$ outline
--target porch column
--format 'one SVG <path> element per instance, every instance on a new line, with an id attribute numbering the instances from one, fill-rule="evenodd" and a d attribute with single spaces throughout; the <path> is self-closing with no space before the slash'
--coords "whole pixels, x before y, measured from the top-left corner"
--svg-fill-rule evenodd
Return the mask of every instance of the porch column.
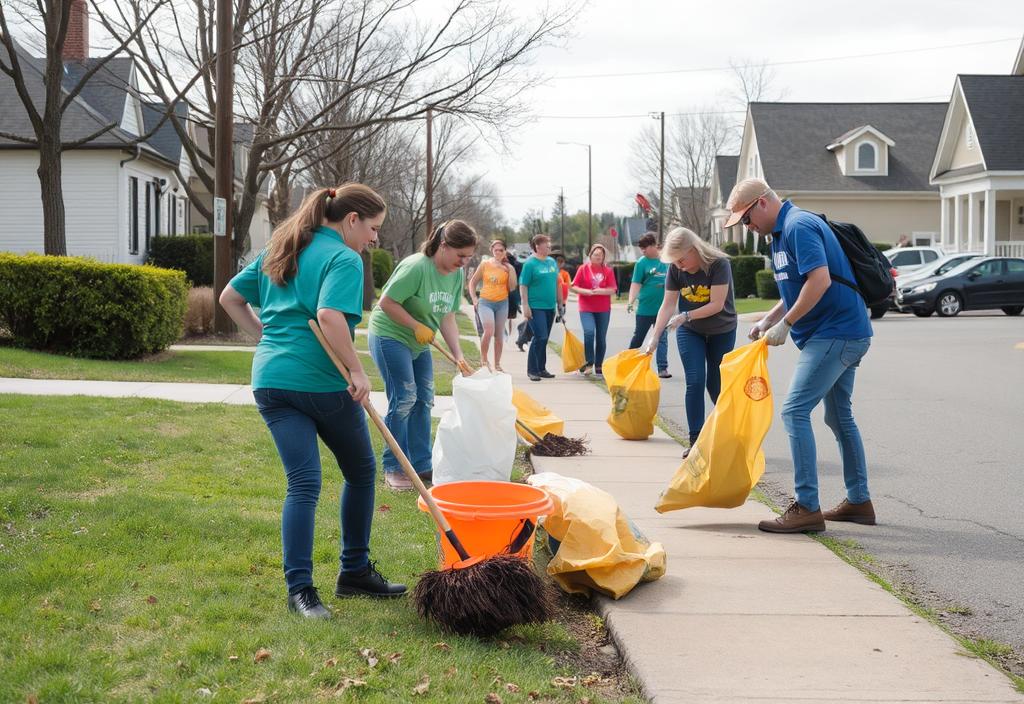
<path id="1" fill-rule="evenodd" d="M 996 191 L 989 189 L 984 192 L 983 234 L 984 252 L 987 256 L 995 256 L 996 228 Z"/>
<path id="2" fill-rule="evenodd" d="M 952 251 L 957 252 L 961 251 L 961 246 L 963 227 L 963 219 L 962 196 L 957 195 L 953 197 L 954 213 L 954 218 L 952 232 Z"/>
<path id="3" fill-rule="evenodd" d="M 949 212 L 949 198 L 944 197 L 940 197 L 940 241 L 939 246 L 945 251 L 952 251 L 948 243 L 950 231 Z"/>
<path id="4" fill-rule="evenodd" d="M 978 201 L 976 193 L 970 193 L 966 196 L 968 200 L 967 217 L 967 251 L 976 251 L 978 236 L 977 230 L 978 220 Z"/>

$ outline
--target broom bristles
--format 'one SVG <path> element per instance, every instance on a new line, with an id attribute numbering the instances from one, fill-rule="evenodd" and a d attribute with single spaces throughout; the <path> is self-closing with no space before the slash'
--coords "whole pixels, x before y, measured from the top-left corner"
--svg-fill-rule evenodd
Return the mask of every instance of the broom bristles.
<path id="1" fill-rule="evenodd" d="M 513 625 L 545 622 L 553 617 L 556 601 L 552 587 L 537 575 L 527 561 L 518 556 L 504 554 L 491 557 L 467 568 L 457 569 L 453 568 L 423 573 L 414 590 L 413 597 L 420 617 L 433 621 L 448 631 L 463 635 L 491 636 Z"/>
<path id="2" fill-rule="evenodd" d="M 589 453 L 588 438 L 571 438 L 548 432 L 542 439 L 531 446 L 530 453 L 538 456 L 557 457 L 581 456 Z"/>

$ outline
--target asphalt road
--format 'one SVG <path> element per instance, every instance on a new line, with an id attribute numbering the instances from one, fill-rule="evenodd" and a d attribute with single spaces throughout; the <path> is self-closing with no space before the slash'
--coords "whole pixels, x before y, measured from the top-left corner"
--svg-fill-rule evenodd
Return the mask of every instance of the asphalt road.
<path id="1" fill-rule="evenodd" d="M 830 523 L 828 534 L 836 539 L 854 539 L 897 581 L 912 588 L 920 599 L 940 611 L 956 630 L 1012 645 L 1020 658 L 1024 655 L 1024 419 L 1024 348 L 1024 317 L 1013 318 L 997 313 L 968 313 L 952 319 L 927 318 L 891 313 L 874 323 L 873 344 L 858 373 L 853 409 L 867 448 L 870 490 L 880 525 L 872 527 Z M 767 467 L 762 483 L 773 496 L 792 495 L 792 468 L 787 437 L 778 414 L 798 352 L 791 341 L 770 353 L 771 380 L 776 396 L 776 419 L 764 444 Z M 841 463 L 834 437 L 825 425 L 820 405 L 812 417 L 818 447 L 821 502 L 824 509 L 844 499 Z M 675 376 L 662 382 L 661 414 L 685 431 L 683 370 L 674 342 L 670 337 L 670 370 Z M 633 319 L 622 305 L 614 306 L 608 337 L 609 356 L 626 347 L 632 335 Z M 571 329 L 583 337 L 573 303 L 567 316 Z M 751 323 L 740 321 L 737 345 L 744 343 Z M 549 368 L 557 370 L 558 358 L 551 354 Z M 552 339 L 562 339 L 557 327 Z"/>

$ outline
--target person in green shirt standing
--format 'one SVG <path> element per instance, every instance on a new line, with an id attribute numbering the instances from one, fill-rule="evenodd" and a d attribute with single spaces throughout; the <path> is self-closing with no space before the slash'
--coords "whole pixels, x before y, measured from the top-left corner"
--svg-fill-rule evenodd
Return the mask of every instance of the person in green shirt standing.
<path id="1" fill-rule="evenodd" d="M 318 436 L 335 456 L 345 481 L 340 504 L 341 540 L 340 571 L 336 581 L 335 596 L 360 595 L 383 597 L 403 595 L 407 587 L 388 582 L 369 560 L 369 543 L 374 504 L 376 463 L 361 402 L 367 398 L 371 386 L 354 347 L 354 328 L 362 318 L 363 268 L 359 253 L 375 239 L 386 214 L 383 199 L 366 185 L 351 183 L 335 188 L 320 188 L 307 197 L 299 209 L 276 229 L 266 250 L 229 282 L 220 298 L 221 305 L 242 330 L 258 340 L 252 368 L 252 386 L 256 404 L 274 439 L 286 472 L 287 490 L 282 513 L 283 566 L 290 610 L 308 618 L 330 618 L 330 612 L 324 607 L 312 582 L 314 519 L 322 482 Z M 331 346 L 351 372 L 351 385 L 341 376 L 307 324 L 315 317 Z"/>
<path id="2" fill-rule="evenodd" d="M 655 233 L 647 232 L 636 243 L 644 256 L 635 263 L 628 298 L 627 312 L 632 313 L 636 310 L 636 317 L 634 333 L 629 346 L 630 350 L 640 348 L 650 328 L 655 324 L 664 296 L 665 280 L 669 265 L 660 260 L 660 251 Z M 672 376 L 668 371 L 667 333 L 663 333 L 657 343 L 656 360 L 659 378 L 668 378 Z"/>
<path id="3" fill-rule="evenodd" d="M 472 227 L 460 220 L 451 220 L 435 229 L 419 252 L 403 259 L 390 277 L 370 318 L 368 343 L 370 352 L 383 377 L 388 400 L 385 423 L 419 475 L 428 482 L 432 477 L 431 422 L 430 415 L 434 397 L 433 366 L 430 345 L 438 329 L 456 360 L 463 361 L 455 312 L 459 308 L 464 286 L 464 267 L 474 254 L 478 238 Z M 390 489 L 410 490 L 413 484 L 402 472 L 399 461 L 387 447 L 382 458 L 385 480 Z"/>
<path id="4" fill-rule="evenodd" d="M 546 354 L 549 335 L 554 322 L 557 309 L 559 316 L 564 316 L 564 303 L 561 286 L 558 285 L 558 267 L 554 259 L 549 256 L 551 249 L 551 240 L 547 234 L 536 234 L 529 242 L 534 253 L 524 264 L 519 279 L 523 313 L 533 334 L 528 355 L 528 378 L 533 381 L 539 381 L 544 378 L 555 378 L 546 368 Z"/>

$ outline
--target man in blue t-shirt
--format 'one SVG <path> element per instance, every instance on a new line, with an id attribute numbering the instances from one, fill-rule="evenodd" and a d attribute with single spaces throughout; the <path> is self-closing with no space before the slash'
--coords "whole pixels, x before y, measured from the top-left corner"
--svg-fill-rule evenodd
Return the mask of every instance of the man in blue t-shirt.
<path id="1" fill-rule="evenodd" d="M 854 281 L 853 270 L 835 235 L 822 218 L 781 200 L 762 179 L 746 179 L 735 186 L 726 204 L 731 214 L 724 227 L 740 223 L 770 242 L 773 269 L 782 300 L 750 332 L 750 339 L 765 338 L 769 345 L 783 345 L 791 334 L 800 354 L 781 414 L 789 437 L 794 468 L 796 501 L 778 518 L 760 522 L 759 527 L 762 531 L 781 533 L 824 531 L 826 519 L 875 525 L 875 516 L 868 491 L 865 453 L 860 433 L 853 417 L 851 403 L 856 369 L 869 348 L 872 331 L 863 299 L 855 289 L 831 277 Z M 826 424 L 831 428 L 840 446 L 847 497 L 835 508 L 822 514 L 819 504 L 815 443 L 809 413 L 824 399 Z"/>

